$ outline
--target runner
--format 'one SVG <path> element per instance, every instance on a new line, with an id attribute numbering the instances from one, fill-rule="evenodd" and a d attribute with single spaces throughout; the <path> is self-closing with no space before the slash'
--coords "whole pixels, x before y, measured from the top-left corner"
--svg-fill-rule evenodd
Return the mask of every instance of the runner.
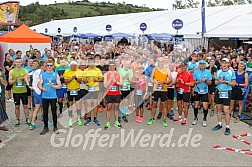
<path id="1" fill-rule="evenodd" d="M 32 97 L 31 88 L 30 90 L 29 86 L 32 86 L 32 75 L 34 70 L 33 65 L 33 59 L 29 59 L 28 61 L 28 65 L 24 68 L 28 71 L 29 75 L 29 85 L 25 86 L 27 87 L 28 101 L 28 110 L 31 111 L 32 107 Z"/>
<path id="2" fill-rule="evenodd" d="M 9 84 L 9 71 L 13 69 L 15 65 L 13 62 L 12 60 L 11 62 L 10 54 L 8 53 L 6 53 L 5 56 L 4 69 L 5 67 L 5 74 L 8 84 L 6 87 L 6 98 L 7 100 L 12 99 L 12 95 L 11 90 L 13 85 Z"/>
<path id="3" fill-rule="evenodd" d="M 86 84 L 86 89 L 88 92 L 86 96 L 85 95 L 86 107 L 86 112 L 88 112 L 88 118 L 84 124 L 84 125 L 88 125 L 92 122 L 91 119 L 91 114 L 93 110 L 94 117 L 93 122 L 98 126 L 100 126 L 100 124 L 97 118 L 98 114 L 98 107 L 99 103 L 98 98 L 100 89 L 99 86 L 99 82 L 103 82 L 103 78 L 102 73 L 100 69 L 95 67 L 95 62 L 93 58 L 89 58 L 91 59 L 88 59 L 88 68 L 85 69 L 84 72 L 83 80 Z"/>
<path id="4" fill-rule="evenodd" d="M 194 96 L 194 118 L 195 116 L 193 123 L 192 121 L 192 125 L 196 125 L 198 120 L 198 109 L 201 101 L 203 104 L 203 110 L 204 116 L 202 126 L 205 127 L 207 126 L 207 122 L 208 106 L 209 101 L 208 98 L 208 85 L 212 84 L 211 83 L 212 78 L 211 73 L 210 71 L 206 69 L 206 62 L 205 60 L 201 60 L 200 62 L 199 60 L 199 69 L 195 70 L 193 74 L 194 76 L 195 83 Z"/>
<path id="5" fill-rule="evenodd" d="M 151 82 L 154 83 L 153 92 L 154 90 L 153 97 L 153 102 L 152 107 L 151 118 L 148 122 L 148 125 L 152 125 L 155 121 L 156 108 L 157 106 L 158 101 L 159 97 L 161 99 L 161 103 L 163 107 L 162 113 L 163 117 L 163 119 L 162 123 L 164 127 L 167 127 L 166 117 L 167 115 L 167 105 L 166 107 L 167 93 L 168 90 L 166 86 L 172 82 L 172 78 L 170 72 L 170 70 L 165 67 L 164 66 L 164 60 L 161 56 L 158 60 L 158 66 L 154 69 L 153 70 L 151 78 Z"/>
<path id="6" fill-rule="evenodd" d="M 154 65 L 155 63 L 153 58 L 150 58 L 149 63 L 149 65 L 145 71 L 145 76 L 147 76 L 148 80 L 148 93 L 147 98 L 148 96 L 147 101 L 147 109 L 150 110 L 152 109 L 150 108 L 152 108 L 150 103 L 152 94 L 153 92 L 153 84 L 150 79 L 151 77 L 152 72 L 155 67 Z"/>
<path id="7" fill-rule="evenodd" d="M 46 72 L 42 73 L 40 76 L 40 78 L 38 83 L 38 87 L 42 92 L 42 98 L 43 112 L 44 112 L 43 116 L 44 124 L 44 128 L 40 133 L 40 135 L 43 135 L 49 132 L 48 125 L 48 115 L 49 105 L 50 105 L 52 113 L 54 127 L 53 129 L 54 133 L 58 134 L 59 132 L 57 126 L 57 111 L 56 107 L 57 99 L 56 89 L 60 89 L 61 88 L 61 84 L 60 79 L 57 73 L 53 72 L 54 61 L 49 60 L 48 61 L 46 64 L 47 69 Z"/>
<path id="8" fill-rule="evenodd" d="M 27 125 L 30 125 L 29 115 L 28 108 L 28 98 L 26 85 L 29 85 L 29 76 L 27 70 L 21 67 L 22 66 L 22 62 L 21 58 L 16 58 L 15 61 L 16 68 L 12 69 L 9 74 L 9 83 L 12 84 L 13 84 L 13 94 L 15 106 L 16 122 L 16 126 L 17 128 L 20 124 L 20 100 L 22 100 L 22 103 L 25 116 Z"/>
<path id="9" fill-rule="evenodd" d="M 230 104 L 232 87 L 236 85 L 235 84 L 236 79 L 235 74 L 233 70 L 229 69 L 229 63 L 230 63 L 229 59 L 225 58 L 223 58 L 222 61 L 222 70 L 218 70 L 216 76 L 215 84 L 217 85 L 216 87 L 215 98 L 215 102 L 217 105 L 217 111 L 218 125 L 213 128 L 213 131 L 216 131 L 222 128 L 222 108 L 224 108 L 225 116 L 226 128 L 224 133 L 225 135 L 229 135 L 230 133 L 230 125 L 229 127 L 230 119 L 230 113 L 229 108 Z"/>
<path id="10" fill-rule="evenodd" d="M 177 77 L 176 78 L 176 84 L 175 82 L 177 89 L 177 102 L 179 117 L 174 120 L 175 121 L 182 121 L 181 124 L 183 125 L 187 123 L 188 111 L 188 105 L 190 97 L 190 90 L 193 85 L 194 87 L 194 81 L 193 74 L 187 71 L 187 64 L 185 63 L 181 63 L 181 68 L 182 72 L 178 73 Z M 184 119 L 182 116 L 182 109 L 184 106 Z"/>
<path id="11" fill-rule="evenodd" d="M 238 71 L 235 72 L 236 80 L 235 86 L 233 87 L 231 95 L 230 108 L 230 113 L 232 117 L 233 113 L 232 115 L 234 108 L 236 99 L 238 102 L 239 109 L 238 111 L 238 115 L 235 119 L 235 123 L 239 122 L 240 120 L 241 115 L 242 111 L 242 100 L 244 99 L 244 95 L 245 95 L 248 84 L 248 74 L 244 71 L 245 67 L 245 63 L 241 61 L 239 62 Z"/>
<path id="12" fill-rule="evenodd" d="M 0 68 L 0 100 L 2 104 L 5 111 L 6 111 L 6 107 L 5 94 L 5 88 L 8 84 L 5 74 L 2 72 L 4 72 L 2 68 Z"/>
<path id="13" fill-rule="evenodd" d="M 68 109 L 69 120 L 68 125 L 70 127 L 72 127 L 73 123 L 72 116 L 73 118 L 73 107 L 74 109 L 73 103 L 75 100 L 75 103 L 77 111 L 77 122 L 79 126 L 82 126 L 81 114 L 81 110 L 79 102 L 80 98 L 80 84 L 82 80 L 81 75 L 81 70 L 79 69 L 77 69 L 77 62 L 75 61 L 71 61 L 70 64 L 70 69 L 65 70 L 64 73 L 64 81 L 67 87 L 67 91 Z"/>
<path id="14" fill-rule="evenodd" d="M 67 87 L 64 80 L 64 74 L 65 70 L 69 69 L 71 67 L 67 66 L 66 59 L 65 60 L 64 58 L 60 60 L 60 66 L 56 67 L 55 72 L 59 75 L 62 87 L 61 88 L 61 89 L 56 90 L 58 99 L 59 111 L 58 117 L 61 117 L 62 115 L 63 107 L 63 103 L 65 99 L 65 98 L 67 95 Z"/>
<path id="15" fill-rule="evenodd" d="M 123 114 L 122 119 L 126 122 L 128 122 L 128 120 L 126 116 L 127 110 L 128 112 L 130 93 L 130 85 L 132 82 L 133 76 L 133 72 L 130 68 L 130 61 L 126 61 L 123 68 L 120 69 L 119 72 L 122 75 L 123 79 L 123 86 L 120 88 L 121 92 L 121 101 L 119 109 L 119 113 L 118 117 L 119 123 L 121 119 L 121 111 Z"/>
<path id="16" fill-rule="evenodd" d="M 107 122 L 104 128 L 106 131 L 110 126 L 110 122 L 112 105 L 114 105 L 115 127 L 116 125 L 118 128 L 122 128 L 122 125 L 119 123 L 118 118 L 118 110 L 120 102 L 121 97 L 120 94 L 120 87 L 124 86 L 123 85 L 123 81 L 122 77 L 120 73 L 116 71 L 116 67 L 115 62 L 111 61 L 109 63 L 109 71 L 105 73 L 104 78 L 104 86 L 106 89 L 107 94 L 106 97 L 107 109 L 106 118 Z"/>

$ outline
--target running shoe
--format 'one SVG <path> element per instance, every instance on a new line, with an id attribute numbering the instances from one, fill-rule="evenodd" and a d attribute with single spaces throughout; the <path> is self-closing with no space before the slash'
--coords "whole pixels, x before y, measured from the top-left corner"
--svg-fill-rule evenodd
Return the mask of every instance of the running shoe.
<path id="1" fill-rule="evenodd" d="M 86 126 L 90 124 L 92 122 L 90 118 L 88 118 L 84 124 Z"/>
<path id="2" fill-rule="evenodd" d="M 202 126 L 205 127 L 207 126 L 207 120 L 205 119 L 203 119 Z"/>
<path id="3" fill-rule="evenodd" d="M 59 134 L 59 131 L 57 127 L 54 127 L 53 130 L 55 134 Z"/>
<path id="4" fill-rule="evenodd" d="M 29 125 L 31 124 L 31 120 L 30 122 L 29 118 L 26 119 L 26 124 Z"/>
<path id="5" fill-rule="evenodd" d="M 110 126 L 110 122 L 107 122 L 104 128 L 104 130 L 107 130 Z"/>
<path id="6" fill-rule="evenodd" d="M 135 118 L 136 122 L 139 122 L 139 116 L 136 116 Z"/>
<path id="7" fill-rule="evenodd" d="M 114 123 L 116 127 L 121 128 L 122 128 L 122 126 L 118 121 L 114 121 L 116 122 Z"/>
<path id="8" fill-rule="evenodd" d="M 162 116 L 162 112 L 159 112 L 157 118 L 157 120 L 160 120 Z"/>
<path id="9" fill-rule="evenodd" d="M 174 118 L 171 114 L 167 113 L 167 118 L 168 118 L 173 121 L 174 121 Z"/>
<path id="10" fill-rule="evenodd" d="M 152 107 L 149 103 L 147 106 L 148 111 L 149 110 L 153 109 L 152 108 Z"/>
<path id="11" fill-rule="evenodd" d="M 2 131 L 8 131 L 8 128 L 5 126 L 1 126 L 0 129 Z"/>
<path id="12" fill-rule="evenodd" d="M 93 121 L 95 125 L 100 126 L 100 124 L 98 120 L 96 119 Z"/>
<path id="13" fill-rule="evenodd" d="M 140 116 L 138 122 L 141 123 L 142 123 L 143 119 L 144 118 Z"/>
<path id="14" fill-rule="evenodd" d="M 164 127 L 167 127 L 168 125 L 166 120 L 163 120 L 162 123 Z"/>
<path id="15" fill-rule="evenodd" d="M 84 125 L 83 124 L 82 120 L 79 118 L 77 120 L 77 124 L 80 126 Z"/>
<path id="16" fill-rule="evenodd" d="M 122 116 L 122 120 L 124 120 L 124 122 L 128 122 L 128 120 L 126 116 Z"/>
<path id="17" fill-rule="evenodd" d="M 194 118 L 193 123 L 192 121 L 192 125 L 196 125 L 198 121 L 198 118 Z"/>
<path id="18" fill-rule="evenodd" d="M 176 121 L 181 122 L 182 120 L 182 116 L 181 118 L 177 117 L 177 118 L 173 120 Z"/>
<path id="19" fill-rule="evenodd" d="M 68 126 L 71 127 L 72 127 L 73 123 L 72 119 L 71 118 L 68 122 Z"/>
<path id="20" fill-rule="evenodd" d="M 210 113 L 210 116 L 213 117 L 214 115 L 214 111 L 213 109 Z"/>
<path id="21" fill-rule="evenodd" d="M 174 115 L 174 110 L 171 110 L 170 113 L 173 117 Z"/>
<path id="22" fill-rule="evenodd" d="M 239 116 L 235 117 L 234 123 L 238 123 L 240 120 L 240 116 L 238 115 Z"/>
<path id="23" fill-rule="evenodd" d="M 213 128 L 213 129 L 211 130 L 216 131 L 222 128 L 222 126 L 218 124 L 218 125 Z"/>
<path id="24" fill-rule="evenodd" d="M 181 123 L 181 125 L 183 125 L 187 124 L 187 120 L 184 118 Z"/>
<path id="25" fill-rule="evenodd" d="M 40 133 L 40 135 L 43 135 L 47 133 L 48 131 L 49 133 L 49 129 L 48 128 L 44 128 Z"/>
<path id="26" fill-rule="evenodd" d="M 20 123 L 20 120 L 16 120 L 15 126 L 18 127 L 19 127 Z"/>
<path id="27" fill-rule="evenodd" d="M 85 114 L 84 119 L 85 120 L 89 119 L 88 118 L 88 114 Z"/>
<path id="28" fill-rule="evenodd" d="M 148 125 L 153 125 L 151 124 L 155 123 L 155 119 L 153 118 L 149 120 L 147 124 Z"/>
<path id="29" fill-rule="evenodd" d="M 226 128 L 224 134 L 226 135 L 230 135 L 231 131 L 230 133 L 230 128 Z"/>
<path id="30" fill-rule="evenodd" d="M 30 125 L 29 129 L 32 130 L 36 129 L 37 128 L 39 127 L 37 126 L 34 124 L 35 125 L 31 124 Z"/>

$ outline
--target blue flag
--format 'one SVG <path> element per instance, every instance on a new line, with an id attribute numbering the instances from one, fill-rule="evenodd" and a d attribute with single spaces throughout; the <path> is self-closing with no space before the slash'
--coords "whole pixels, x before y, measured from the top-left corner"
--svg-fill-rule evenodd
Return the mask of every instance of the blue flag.
<path id="1" fill-rule="evenodd" d="M 206 33 L 206 28 L 205 15 L 205 0 L 202 0 L 202 6 L 201 10 L 202 24 L 202 33 Z"/>

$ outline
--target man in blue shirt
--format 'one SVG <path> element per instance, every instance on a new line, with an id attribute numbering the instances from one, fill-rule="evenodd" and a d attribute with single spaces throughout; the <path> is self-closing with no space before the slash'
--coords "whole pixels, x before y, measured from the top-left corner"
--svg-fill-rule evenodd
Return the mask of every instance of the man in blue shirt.
<path id="1" fill-rule="evenodd" d="M 211 73 L 210 71 L 206 69 L 206 62 L 205 60 L 201 60 L 200 62 L 199 60 L 199 69 L 198 69 L 193 73 L 195 82 L 194 97 L 194 106 L 195 104 L 194 111 L 194 115 L 195 117 L 193 123 L 192 121 L 192 125 L 196 125 L 198 120 L 198 109 L 200 104 L 200 100 L 203 104 L 203 110 L 204 116 L 202 126 L 205 127 L 207 126 L 207 122 L 208 106 L 209 101 L 208 96 L 208 85 L 212 84 L 211 83 L 212 78 Z"/>
<path id="2" fill-rule="evenodd" d="M 149 61 L 149 65 L 146 69 L 145 72 L 145 76 L 147 76 L 148 82 L 148 91 L 147 106 L 148 110 L 152 110 L 151 109 L 150 101 L 151 95 L 153 92 L 153 84 L 150 80 L 151 75 L 153 70 L 155 67 L 154 63 L 155 65 L 155 63 L 153 58 L 150 58 Z"/>
<path id="3" fill-rule="evenodd" d="M 217 85 L 216 87 L 215 102 L 217 105 L 217 111 L 218 125 L 213 128 L 214 131 L 218 130 L 222 128 L 222 106 L 224 109 L 225 115 L 226 129 L 224 134 L 227 135 L 231 134 L 230 133 L 230 129 L 229 125 L 230 121 L 230 116 L 229 109 L 231 97 L 231 91 L 233 86 L 235 86 L 236 77 L 234 71 L 230 69 L 229 68 L 229 62 L 230 62 L 228 58 L 223 58 L 222 61 L 222 70 L 218 70 L 216 74 L 216 78 L 215 83 Z"/>

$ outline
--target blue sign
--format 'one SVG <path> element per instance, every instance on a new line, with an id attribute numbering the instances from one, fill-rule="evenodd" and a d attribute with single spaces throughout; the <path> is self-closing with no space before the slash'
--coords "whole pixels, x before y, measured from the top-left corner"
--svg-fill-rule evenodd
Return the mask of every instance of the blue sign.
<path id="1" fill-rule="evenodd" d="M 74 27 L 73 30 L 74 33 L 78 32 L 77 31 L 77 27 Z"/>
<path id="2" fill-rule="evenodd" d="M 113 36 L 109 35 L 105 36 L 104 37 L 104 41 L 108 42 L 112 42 L 113 40 Z"/>
<path id="3" fill-rule="evenodd" d="M 180 30 L 183 26 L 183 21 L 179 19 L 177 19 L 172 22 L 172 27 L 177 30 Z"/>
<path id="4" fill-rule="evenodd" d="M 176 37 L 175 40 L 175 44 L 177 45 L 184 41 L 184 38 Z"/>
<path id="5" fill-rule="evenodd" d="M 48 31 L 47 27 L 46 29 L 45 27 L 45 33 L 49 32 Z"/>
<path id="6" fill-rule="evenodd" d="M 147 24 L 145 23 L 141 23 L 140 26 L 140 30 L 142 31 L 146 31 L 147 29 Z"/>
<path id="7" fill-rule="evenodd" d="M 106 29 L 109 33 L 112 29 L 112 26 L 111 25 L 107 25 L 106 28 Z"/>

